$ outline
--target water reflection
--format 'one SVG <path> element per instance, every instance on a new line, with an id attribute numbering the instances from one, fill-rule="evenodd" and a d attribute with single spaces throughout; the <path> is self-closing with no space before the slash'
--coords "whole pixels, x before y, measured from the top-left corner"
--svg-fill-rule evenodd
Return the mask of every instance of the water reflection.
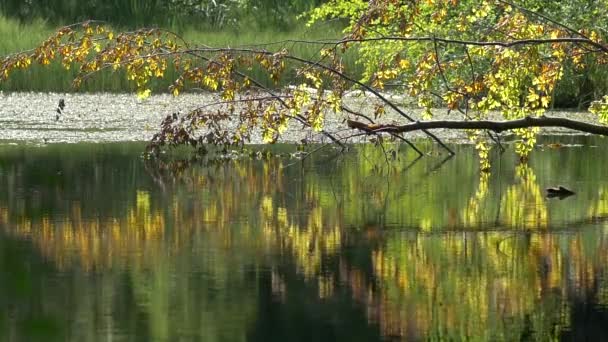
<path id="1" fill-rule="evenodd" d="M 601 173 L 607 165 L 600 148 L 582 147 L 534 152 L 529 165 L 518 165 L 513 154 L 495 155 L 493 173 L 480 175 L 473 148 L 459 145 L 459 155 L 437 169 L 442 157 L 426 157 L 412 164 L 415 154 L 402 150 L 397 161 L 387 162 L 380 150 L 366 147 L 342 156 L 316 155 L 300 164 L 285 158 L 271 158 L 267 161 L 245 160 L 207 167 L 194 166 L 175 173 L 139 159 L 141 145 L 117 144 L 109 145 L 54 145 L 42 148 L 14 146 L 0 148 L 0 252 L 1 279 L 0 305 L 10 308 L 0 315 L 1 340 L 99 340 L 107 338 L 153 340 L 197 339 L 206 340 L 381 339 L 498 340 L 575 338 L 606 333 L 608 234 L 608 182 Z M 544 198 L 544 187 L 567 183 L 578 195 L 562 200 Z M 592 145 L 606 143 L 589 138 L 563 138 Z"/>

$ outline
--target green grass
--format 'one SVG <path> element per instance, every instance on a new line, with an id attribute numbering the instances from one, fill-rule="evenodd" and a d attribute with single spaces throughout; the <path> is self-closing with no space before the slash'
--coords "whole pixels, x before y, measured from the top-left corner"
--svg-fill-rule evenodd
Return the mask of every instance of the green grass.
<path id="1" fill-rule="evenodd" d="M 219 47 L 232 47 L 279 42 L 291 39 L 301 39 L 312 40 L 338 38 L 342 35 L 340 28 L 334 25 L 321 25 L 311 28 L 302 28 L 288 31 L 270 30 L 257 31 L 252 30 L 241 32 L 232 29 L 220 30 L 197 30 L 190 28 L 183 29 L 180 35 L 191 44 Z M 14 71 L 7 81 L 0 83 L 0 90 L 7 91 L 71 92 L 76 91 L 72 86 L 72 81 L 76 75 L 76 69 L 66 70 L 57 62 L 45 67 L 34 65 L 30 69 Z M 0 37 L 14 37 L 14 39 L 0 39 L 0 56 L 34 48 L 54 32 L 55 28 L 41 19 L 27 24 L 23 24 L 16 20 L 0 16 Z M 78 91 L 83 92 L 130 92 L 134 90 L 133 84 L 129 83 L 123 73 L 107 71 L 100 73 L 86 82 Z M 265 48 L 270 51 L 278 51 L 285 47 L 291 54 L 313 60 L 318 57 L 319 45 L 313 45 L 290 43 L 278 43 L 264 46 L 257 46 L 257 48 Z M 155 80 L 152 86 L 154 92 L 164 92 L 178 75 L 173 71 L 169 71 L 163 80 Z M 344 56 L 348 69 L 357 74 L 358 70 L 355 64 L 356 57 L 352 52 Z M 252 77 L 259 79 L 270 84 L 262 71 L 254 71 Z M 284 82 L 289 83 L 293 81 L 293 70 L 287 72 Z"/>

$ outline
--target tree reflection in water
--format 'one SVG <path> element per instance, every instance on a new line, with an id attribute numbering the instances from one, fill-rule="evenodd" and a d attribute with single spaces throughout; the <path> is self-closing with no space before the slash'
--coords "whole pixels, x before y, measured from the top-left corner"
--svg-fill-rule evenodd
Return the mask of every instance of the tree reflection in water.
<path id="1" fill-rule="evenodd" d="M 284 339 L 297 334 L 303 339 L 319 338 L 371 340 L 380 338 L 513 340 L 566 338 L 605 333 L 608 288 L 606 284 L 608 185 L 597 170 L 607 169 L 599 149 L 572 148 L 533 154 L 529 165 L 517 164 L 513 155 L 496 156 L 494 173 L 480 175 L 472 148 L 459 145 L 460 154 L 439 168 L 433 168 L 441 158 L 422 158 L 412 165 L 415 153 L 401 152 L 398 160 L 387 163 L 380 150 L 362 147 L 337 159 L 315 154 L 301 164 L 275 156 L 265 161 L 245 159 L 212 166 L 168 167 L 147 164 L 138 157 L 141 145 L 120 144 L 87 146 L 5 147 L 0 150 L 0 187 L 0 216 L 3 278 L 14 272 L 27 278 L 22 285 L 5 285 L 0 300 L 12 308 L 0 320 L 0 337 L 29 336 L 34 323 L 55 331 L 61 339 L 100 339 L 105 336 L 139 336 L 160 341 L 195 336 L 207 340 Z M 544 199 L 542 188 L 559 181 L 575 186 L 578 195 L 561 201 Z M 23 288 L 27 296 L 14 296 Z"/>

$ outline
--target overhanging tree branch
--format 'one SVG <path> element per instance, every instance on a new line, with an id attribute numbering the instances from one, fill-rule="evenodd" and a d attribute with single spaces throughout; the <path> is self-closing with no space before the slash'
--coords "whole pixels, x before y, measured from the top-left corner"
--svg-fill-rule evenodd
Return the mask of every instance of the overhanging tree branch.
<path id="1" fill-rule="evenodd" d="M 531 117 L 529 116 L 521 119 L 505 121 L 492 121 L 488 120 L 470 121 L 448 120 L 426 121 L 419 121 L 402 125 L 371 125 L 349 119 L 347 123 L 350 128 L 361 130 L 371 134 L 388 133 L 393 134 L 410 132 L 419 130 L 438 129 L 479 129 L 490 130 L 498 133 L 509 130 L 533 127 L 562 127 L 587 133 L 608 136 L 608 126 L 599 125 L 562 118 L 544 116 L 538 117 Z"/>
<path id="2" fill-rule="evenodd" d="M 394 110 L 401 116 L 412 122 L 416 121 L 412 117 L 408 115 L 393 102 L 388 99 L 375 89 L 369 86 L 364 83 L 353 78 L 336 69 L 326 65 L 288 54 L 282 56 L 283 58 L 328 71 L 351 83 L 361 87 L 372 94 L 381 101 Z M 269 55 L 274 55 L 274 53 L 262 50 L 257 50 L 241 48 L 215 48 L 207 49 L 204 48 L 200 49 L 194 49 L 191 51 L 204 52 L 234 52 L 258 54 Z M 443 148 L 453 155 L 455 152 L 453 151 L 436 136 L 429 132 L 423 131 L 423 132 L 438 143 Z"/>

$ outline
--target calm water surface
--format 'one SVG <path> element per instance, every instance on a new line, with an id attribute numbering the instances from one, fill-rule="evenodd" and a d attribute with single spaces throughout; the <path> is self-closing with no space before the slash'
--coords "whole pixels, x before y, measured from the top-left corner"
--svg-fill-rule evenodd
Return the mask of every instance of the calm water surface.
<path id="1" fill-rule="evenodd" d="M 519 165 L 511 152 L 493 155 L 493 173 L 480 176 L 473 147 L 456 145 L 459 155 L 445 162 L 436 153 L 414 162 L 415 154 L 405 151 L 388 164 L 378 149 L 364 148 L 335 158 L 329 152 L 319 153 L 301 163 L 285 158 L 237 161 L 211 167 L 195 166 L 181 170 L 174 163 L 160 166 L 140 159 L 142 144 L 18 146 L 0 145 L 0 341 L 249 341 L 500 340 L 608 340 L 608 164 L 606 139 L 562 137 L 560 143 L 587 145 L 554 148 L 555 139 L 546 139 L 544 151 L 535 150 L 528 165 Z M 578 194 L 561 200 L 545 198 L 544 187 L 566 184 Z"/>

